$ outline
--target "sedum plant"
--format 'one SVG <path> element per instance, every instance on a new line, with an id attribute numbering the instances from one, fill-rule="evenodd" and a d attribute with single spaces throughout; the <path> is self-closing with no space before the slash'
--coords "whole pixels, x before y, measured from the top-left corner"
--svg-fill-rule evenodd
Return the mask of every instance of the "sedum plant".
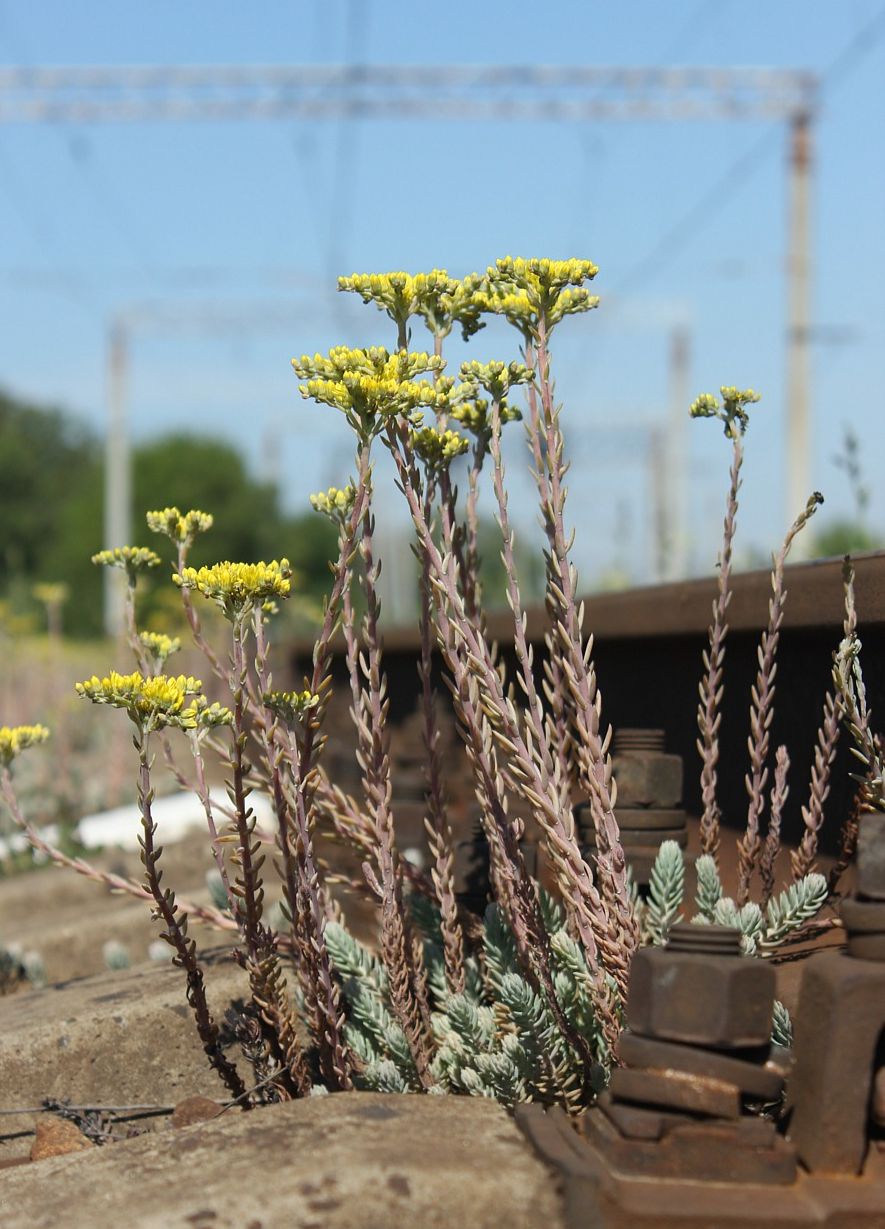
<path id="1" fill-rule="evenodd" d="M 99 553 L 94 562 L 123 570 L 127 582 L 126 625 L 136 670 L 96 676 L 77 685 L 84 700 L 121 710 L 131 724 L 138 765 L 143 883 L 107 875 L 50 847 L 21 814 L 9 772 L 14 756 L 46 735 L 41 726 L 0 731 L 0 788 L 17 824 L 55 861 L 148 900 L 184 982 L 203 1048 L 233 1101 L 248 1105 L 356 1087 L 550 1102 L 576 1112 L 603 1087 L 616 1054 L 632 955 L 640 941 L 664 942 L 683 905 L 684 869 L 678 847 L 662 846 L 648 901 L 640 901 L 630 882 L 615 815 L 617 793 L 590 637 L 585 632 L 567 510 L 565 447 L 552 370 L 551 338 L 567 317 L 594 309 L 592 262 L 503 258 L 479 276 L 354 274 L 338 284 L 389 316 L 396 348 L 338 348 L 292 360 L 302 397 L 343 414 L 354 439 L 354 472 L 344 485 L 312 496 L 312 506 L 337 528 L 338 548 L 309 675 L 296 691 L 275 688 L 270 666 L 272 616 L 293 591 L 288 561 L 188 566 L 189 548 L 213 523 L 209 513 L 166 508 L 148 513 L 147 528 L 173 545 L 173 572 L 191 635 L 224 702 L 213 701 L 200 679 L 166 672 L 179 642 L 137 628 L 135 595 L 138 576 L 162 562 L 151 548 L 127 547 Z M 719 833 L 715 773 L 730 561 L 747 407 L 757 395 L 723 388 L 722 402 L 701 397 L 691 413 L 721 419 L 734 450 L 720 585 L 701 695 L 705 858 L 699 871 L 698 916 L 740 926 L 748 949 L 765 950 L 796 929 L 818 904 L 818 876 L 805 874 L 787 892 L 750 907 L 745 881 L 757 866 L 770 878 L 774 854 L 759 836 L 786 553 L 818 502 L 814 496 L 775 561 L 771 615 L 754 696 L 749 812 L 737 901 L 724 899 L 714 858 Z M 375 460 L 387 452 L 412 523 L 419 576 L 420 673 L 429 865 L 418 871 L 397 846 L 391 803 L 390 741 L 373 509 Z M 460 908 L 455 891 L 453 838 L 444 785 L 433 651 L 441 654 L 489 851 L 493 901 L 481 922 Z M 182 788 L 195 790 L 203 805 L 213 860 L 210 906 L 180 899 L 164 882 L 152 806 L 157 751 Z M 522 420 L 545 538 L 546 655 L 539 671 L 527 633 L 502 449 L 503 428 Z M 249 981 L 249 1000 L 231 1022 L 253 1079 L 228 1054 L 207 1004 L 202 965 L 188 926 L 195 918 L 235 932 L 235 955 Z M 515 667 L 507 670 L 486 630 L 479 574 L 477 500 L 486 478 L 495 504 L 514 637 Z M 330 696 L 332 643 L 341 629 L 363 786 L 357 799 L 344 794 L 323 770 L 324 722 Z M 362 876 L 353 885 L 375 902 L 378 944 L 370 950 L 351 935 L 314 844 L 319 831 L 330 832 L 358 852 Z M 463 363 L 457 377 L 447 373 L 443 346 L 456 323 L 468 340 L 490 314 L 503 317 L 516 331 L 518 358 Z M 542 890 L 527 870 L 522 840 L 529 827 L 540 839 L 557 888 L 555 898 Z M 571 802 L 577 795 L 588 798 L 597 848 L 589 861 L 578 840 Z M 825 733 L 807 832 L 815 833 L 826 788 L 829 735 Z M 219 607 L 227 629 L 227 646 L 211 644 L 199 614 L 204 601 Z M 270 795 L 274 833 L 259 832 L 249 798 L 256 788 Z M 226 773 L 226 801 L 208 792 L 207 756 L 219 757 Z M 769 834 L 786 793 L 786 756 L 779 753 Z M 412 324 L 428 328 L 433 347 L 409 351 Z M 282 905 L 266 904 L 266 874 L 272 868 Z M 467 469 L 463 501 L 452 473 L 456 460 Z M 801 865 L 813 863 L 813 834 Z"/>

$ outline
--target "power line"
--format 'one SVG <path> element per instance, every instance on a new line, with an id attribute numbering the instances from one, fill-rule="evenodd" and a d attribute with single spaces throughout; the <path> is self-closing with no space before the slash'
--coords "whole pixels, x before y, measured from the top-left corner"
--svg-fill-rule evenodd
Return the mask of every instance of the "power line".
<path id="1" fill-rule="evenodd" d="M 615 293 L 632 291 L 671 264 L 697 234 L 707 227 L 710 223 L 733 198 L 735 185 L 743 186 L 766 156 L 779 135 L 779 128 L 772 128 L 763 133 L 730 165 L 726 171 L 690 208 L 685 214 L 658 239 L 646 255 L 630 268 L 612 288 Z M 885 6 L 869 21 L 864 23 L 830 64 L 822 76 L 819 97 L 830 91 L 850 74 L 861 60 L 866 57 L 885 32 Z"/>

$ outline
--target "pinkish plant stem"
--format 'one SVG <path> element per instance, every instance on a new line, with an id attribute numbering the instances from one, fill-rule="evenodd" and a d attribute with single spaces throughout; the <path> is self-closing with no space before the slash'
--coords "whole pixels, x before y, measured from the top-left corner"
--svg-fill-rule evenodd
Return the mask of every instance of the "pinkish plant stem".
<path id="1" fill-rule="evenodd" d="M 770 814 L 768 830 L 762 851 L 760 863 L 760 876 L 762 887 L 762 896 L 759 903 L 763 911 L 767 906 L 773 894 L 776 858 L 780 849 L 780 834 L 783 809 L 789 792 L 787 781 L 790 765 L 789 755 L 785 746 L 778 746 L 776 754 L 774 782 L 771 793 Z"/>
<path id="2" fill-rule="evenodd" d="M 367 801 L 373 820 L 381 904 L 381 948 L 388 973 L 391 1006 L 406 1036 L 421 1086 L 428 1088 L 433 1082 L 429 1067 L 431 1054 L 427 1034 L 429 1019 L 404 910 L 401 872 L 394 838 L 390 776 L 387 684 L 383 670 L 379 620 L 380 608 L 377 593 L 380 564 L 373 555 L 374 519 L 368 499 L 363 516 L 359 550 L 362 561 L 362 581 L 366 607 L 363 623 L 363 653 L 359 656 L 364 685 L 361 689 L 357 728 Z M 369 867 L 367 877 L 370 883 L 375 878 L 374 867 Z"/>
<path id="3" fill-rule="evenodd" d="M 787 593 L 784 582 L 785 563 L 794 539 L 808 523 L 823 498 L 815 492 L 790 528 L 774 561 L 771 578 L 772 594 L 769 604 L 769 620 L 758 650 L 759 665 L 752 695 L 748 744 L 751 771 L 744 777 L 749 800 L 746 833 L 738 842 L 738 904 L 742 906 L 749 900 L 750 883 L 761 853 L 759 822 L 764 806 L 768 769 L 769 732 L 774 713 L 776 658 Z"/>
<path id="4" fill-rule="evenodd" d="M 440 735 L 437 716 L 437 699 L 432 679 L 433 657 L 433 611 L 430 563 L 419 544 L 421 567 L 419 584 L 420 606 L 419 625 L 421 646 L 418 667 L 422 698 L 423 736 L 426 754 L 425 769 L 427 812 L 425 823 L 433 864 L 431 873 L 440 910 L 446 982 L 451 994 L 462 994 L 465 985 L 464 942 L 455 893 L 453 838 L 446 810 L 439 743 Z M 424 514 L 428 524 L 432 522 L 433 489 L 428 475 L 425 487 Z"/>
<path id="5" fill-rule="evenodd" d="M 621 934 L 617 949 L 624 954 L 618 968 L 611 970 L 626 991 L 623 963 L 627 966 L 638 942 L 638 931 L 628 887 L 626 863 L 614 810 L 616 795 L 608 746 L 610 731 L 603 738 L 600 733 L 601 702 L 592 657 L 592 636 L 585 645 L 582 634 L 583 610 L 576 601 L 576 572 L 569 558 L 574 535 L 567 536 L 564 526 L 566 464 L 563 459 L 564 444 L 551 381 L 546 325 L 542 317 L 538 324 L 537 369 L 547 470 L 547 502 L 541 514 L 548 532 L 549 556 L 548 599 L 553 613 L 554 633 L 562 647 L 562 666 L 567 682 L 574 722 L 577 763 L 580 784 L 587 794 L 596 832 L 597 855 L 601 884 Z"/>
<path id="6" fill-rule="evenodd" d="M 833 691 L 829 689 L 824 698 L 822 719 L 817 734 L 811 771 L 808 802 L 801 808 L 804 830 L 798 849 L 791 853 L 792 880 L 797 881 L 815 869 L 819 835 L 824 818 L 824 807 L 830 791 L 830 778 L 840 734 L 840 714 L 838 701 Z"/>
<path id="7" fill-rule="evenodd" d="M 437 593 L 436 616 L 441 643 L 454 684 L 454 692 L 469 736 L 468 753 L 478 777 L 481 798 L 490 841 L 497 840 L 505 856 L 500 863 L 513 878 L 507 884 L 511 918 L 518 949 L 532 948 L 528 940 L 537 903 L 519 852 L 518 840 L 501 800 L 502 796 L 491 759 L 492 739 L 507 753 L 510 782 L 532 808 L 546 831 L 562 825 L 558 796 L 548 776 L 538 766 L 523 737 L 513 701 L 505 691 L 486 640 L 466 616 L 463 598 L 458 588 L 452 551 L 450 518 L 446 514 L 447 500 L 443 491 L 443 557 L 423 516 L 417 475 L 405 425 L 391 423 L 387 437 L 414 524 L 432 567 L 431 579 Z M 609 1003 L 599 1002 L 600 1020 L 614 1053 L 619 1029 Z M 589 921 L 581 935 L 592 976 L 598 973 L 597 946 Z M 572 840 L 578 894 L 588 885 L 587 869 L 575 844 Z M 551 1007 L 555 1012 L 558 1006 L 554 992 Z M 543 956 L 543 941 L 534 946 Z M 578 1039 L 578 1053 L 587 1050 Z M 582 910 L 589 909 L 589 901 L 580 903 Z"/>
<path id="8" fill-rule="evenodd" d="M 717 857 L 719 848 L 721 814 L 717 798 L 717 786 L 721 714 L 720 709 L 723 693 L 723 672 L 727 631 L 727 611 L 731 598 L 730 579 L 743 456 L 743 442 L 736 428 L 731 438 L 733 449 L 717 585 L 717 596 L 713 604 L 708 646 L 703 655 L 704 674 L 699 687 L 700 696 L 697 719 L 699 734 L 697 746 L 702 762 L 701 773 L 702 814 L 700 821 L 701 852 Z"/>
<path id="9" fill-rule="evenodd" d="M 293 944 L 300 957 L 298 964 L 308 1010 L 318 1045 L 320 1069 L 328 1087 L 333 1090 L 346 1090 L 352 1088 L 350 1055 L 341 1031 L 342 1012 L 339 989 L 334 977 L 325 936 L 326 908 L 313 848 L 303 772 L 305 768 L 295 738 L 275 720 L 263 728 L 264 750 L 270 776 L 278 824 L 277 842 L 282 861 L 282 879 L 293 928 Z M 255 658 L 260 694 L 270 691 L 272 681 L 268 668 L 268 652 L 262 610 L 256 607 L 254 614 L 256 650 Z M 283 786 L 284 768 L 292 774 L 293 804 L 290 808 Z"/>
<path id="10" fill-rule="evenodd" d="M 69 869 L 95 882 L 104 884 L 111 892 L 124 893 L 141 900 L 153 900 L 151 893 L 136 881 L 101 870 L 82 858 L 72 858 L 44 839 L 40 834 L 25 818 L 18 801 L 8 768 L 2 767 L 0 771 L 0 790 L 14 822 L 23 833 L 32 847 L 58 866 Z M 210 906 L 201 906 L 183 898 L 177 898 L 178 910 L 198 922 L 203 922 L 223 931 L 232 931 L 237 929 L 236 923 L 231 917 Z"/>
<path id="11" fill-rule="evenodd" d="M 176 952 L 176 963 L 184 970 L 187 981 L 187 999 L 193 1010 L 198 1032 L 207 1058 L 233 1097 L 240 1098 L 247 1090 L 234 1066 L 223 1053 L 217 1028 L 211 1015 L 206 997 L 202 971 L 196 956 L 196 943 L 187 937 L 187 916 L 176 910 L 175 897 L 171 890 L 161 888 L 161 873 L 157 866 L 160 850 L 153 845 L 156 828 L 151 812 L 153 793 L 150 776 L 149 736 L 139 731 L 135 740 L 139 758 L 138 803 L 142 818 L 142 859 L 145 869 L 145 885 L 153 900 L 155 913 L 165 927 L 164 936 Z"/>

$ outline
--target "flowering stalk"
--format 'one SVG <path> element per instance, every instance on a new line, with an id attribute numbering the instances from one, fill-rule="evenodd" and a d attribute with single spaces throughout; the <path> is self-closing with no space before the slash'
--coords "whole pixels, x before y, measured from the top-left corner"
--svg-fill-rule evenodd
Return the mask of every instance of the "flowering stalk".
<path id="1" fill-rule="evenodd" d="M 139 840 L 142 850 L 142 861 L 145 868 L 145 886 L 154 901 L 154 916 L 165 925 L 163 937 L 175 951 L 174 963 L 184 969 L 187 981 L 187 999 L 193 1010 L 198 1032 L 208 1059 L 234 1098 L 245 1097 L 246 1088 L 234 1066 L 223 1053 L 217 1027 L 211 1015 L 206 998 L 202 970 L 197 959 L 195 941 L 187 937 L 187 916 L 177 909 L 173 890 L 161 888 L 161 873 L 157 865 L 160 851 L 154 844 L 155 824 L 150 813 L 153 796 L 150 775 L 149 736 L 140 729 L 134 739 L 139 758 L 138 803 L 142 819 L 142 834 Z"/>
<path id="2" fill-rule="evenodd" d="M 301 775 L 303 764 L 296 738 L 281 720 L 281 715 L 309 726 L 316 697 L 307 693 L 272 693 L 262 609 L 254 608 L 256 667 L 260 691 L 275 718 L 261 730 L 277 821 L 277 845 L 281 855 L 281 875 L 292 928 L 293 941 L 298 957 L 297 966 L 305 999 L 307 1013 L 318 1047 L 320 1069 L 328 1088 L 351 1089 L 351 1059 L 341 1033 L 343 1017 L 338 986 L 333 977 L 325 933 L 327 908 L 315 860 L 312 834 L 308 820 L 308 791 Z M 286 769 L 291 775 L 291 806 L 283 782 Z"/>
<path id="3" fill-rule="evenodd" d="M 723 672 L 726 636 L 728 631 L 727 612 L 731 597 L 730 578 L 743 457 L 742 435 L 736 431 L 732 436 L 732 458 L 717 582 L 717 596 L 713 603 L 712 618 L 708 634 L 708 646 L 703 655 L 704 674 L 699 687 L 700 697 L 697 716 L 699 735 L 697 747 L 702 762 L 701 777 L 702 814 L 700 820 L 700 837 L 702 853 L 718 856 L 721 814 L 717 798 L 717 768 L 719 756 L 719 733 L 722 717 L 720 709 L 723 693 Z"/>
<path id="4" fill-rule="evenodd" d="M 536 764 L 534 754 L 523 738 L 516 710 L 495 668 L 486 640 L 467 618 L 463 599 L 457 587 L 451 545 L 451 525 L 443 495 L 443 544 L 446 554 L 443 558 L 424 519 L 406 426 L 390 423 L 388 441 L 416 530 L 431 564 L 440 639 L 470 740 L 467 749 L 481 782 L 480 801 L 489 806 L 487 831 L 491 842 L 498 840 L 502 868 L 509 879 L 505 897 L 518 946 L 543 958 L 544 944 L 531 921 L 538 907 L 519 852 L 518 839 L 501 800 L 501 790 L 488 754 L 490 734 L 508 755 L 507 773 L 514 788 L 523 796 L 546 831 L 562 828 L 558 794 L 550 779 Z M 582 897 L 593 882 L 573 840 L 570 851 L 575 873 L 575 888 L 582 920 L 580 935 L 584 952 L 594 978 L 600 974 L 596 942 Z M 599 1003 L 602 1026 L 610 1025 L 612 1043 L 616 1042 L 617 1026 L 605 1003 Z M 482 712 L 490 728 L 485 736 L 478 714 Z M 576 1039 L 576 1049 L 581 1053 L 581 1041 Z M 550 1007 L 555 1010 L 556 994 Z"/>
<path id="5" fill-rule="evenodd" d="M 236 839 L 236 851 L 231 857 L 240 870 L 232 886 L 241 913 L 245 948 L 241 960 L 249 975 L 252 996 L 258 1010 L 266 1043 L 284 1075 L 284 1086 L 291 1095 L 302 1096 L 308 1093 L 312 1084 L 297 1036 L 296 1022 L 285 988 L 273 933 L 262 924 L 264 892 L 261 870 L 265 855 L 261 853 L 261 844 L 254 836 L 256 818 L 248 802 L 250 765 L 246 757 L 246 747 L 249 736 L 246 720 L 248 670 L 245 651 L 246 611 L 242 610 L 232 621 L 232 643 L 230 684 L 233 700 L 230 758 L 231 777 L 228 792 L 236 814 L 235 822 L 230 825 L 230 835 Z"/>
<path id="6" fill-rule="evenodd" d="M 423 722 L 423 734 L 426 756 L 425 770 L 427 813 L 425 823 L 433 864 L 431 873 L 441 916 L 446 981 L 451 994 L 462 994 L 465 985 L 464 942 L 455 893 L 454 870 L 454 852 L 451 828 L 448 820 L 443 787 L 437 714 L 437 699 L 432 680 L 433 648 L 433 607 L 429 560 L 419 544 L 420 574 L 419 584 L 420 610 L 419 616 L 420 650 L 418 670 L 421 687 Z M 428 523 L 432 523 L 433 483 L 429 472 L 425 481 L 424 516 Z"/>
<path id="7" fill-rule="evenodd" d="M 359 659 L 365 682 L 362 693 L 360 721 L 358 731 L 363 759 L 367 800 L 374 819 L 381 903 L 381 947 L 388 972 L 391 1003 L 408 1040 L 420 1081 L 425 1088 L 433 1083 L 429 1070 L 430 1055 L 426 1035 L 429 1013 L 425 1008 L 403 905 L 402 879 L 393 831 L 388 729 L 386 720 L 389 707 L 386 679 L 382 668 L 377 587 L 380 565 L 373 554 L 374 518 L 368 502 L 364 514 L 359 549 L 362 561 L 361 577 L 366 605 L 363 627 L 364 652 Z M 368 870 L 367 878 L 374 878 L 374 870 Z"/>
<path id="8" fill-rule="evenodd" d="M 865 685 L 860 664 L 860 642 L 857 632 L 857 619 L 854 588 L 854 569 L 846 558 L 843 574 L 845 598 L 845 636 L 836 655 L 833 673 L 834 682 L 844 717 L 852 738 L 852 752 L 864 767 L 864 776 L 855 778 L 859 781 L 860 812 L 885 810 L 885 757 L 880 740 L 872 730 Z"/>
<path id="9" fill-rule="evenodd" d="M 759 822 L 764 805 L 764 792 L 768 777 L 767 759 L 769 746 L 769 732 L 774 713 L 773 706 L 775 690 L 776 657 L 786 598 L 784 579 L 785 562 L 794 539 L 810 520 L 823 498 L 819 493 L 814 492 L 788 532 L 780 550 L 774 560 L 771 579 L 772 595 L 769 604 L 769 621 L 760 643 L 756 681 L 752 691 L 749 738 L 750 772 L 744 776 L 749 800 L 746 832 L 738 842 L 738 905 L 745 906 L 749 897 L 750 882 L 761 852 Z"/>
<path id="10" fill-rule="evenodd" d="M 585 646 L 582 635 L 583 608 L 576 601 L 576 572 L 569 559 L 573 537 L 567 537 L 564 526 L 565 490 L 564 482 L 563 439 L 559 423 L 559 412 L 554 403 L 547 343 L 548 325 L 543 314 L 538 321 L 537 355 L 542 424 L 548 471 L 548 501 L 543 514 L 550 551 L 548 597 L 553 613 L 554 631 L 563 649 L 562 667 L 568 686 L 576 735 L 575 744 L 579 780 L 588 797 L 594 824 L 601 884 L 622 935 L 618 948 L 627 966 L 638 941 L 638 931 L 630 897 L 625 859 L 614 809 L 616 794 L 609 751 L 610 729 L 603 738 L 600 733 L 601 702 L 592 657 L 592 637 Z M 618 984 L 625 982 L 622 972 Z"/>
<path id="11" fill-rule="evenodd" d="M 825 695 L 822 719 L 817 734 L 811 771 L 808 802 L 801 807 L 804 830 L 798 849 L 791 853 L 792 880 L 797 881 L 815 869 L 819 833 L 824 817 L 824 806 L 830 791 L 830 776 L 836 753 L 840 730 L 840 713 L 838 701 L 831 688 Z"/>
<path id="12" fill-rule="evenodd" d="M 564 788 L 561 776 L 561 763 L 550 751 L 549 729 L 534 679 L 532 650 L 527 638 L 513 547 L 513 531 L 510 525 L 501 446 L 501 427 L 499 403 L 492 401 L 492 429 L 490 446 L 493 463 L 493 483 L 498 509 L 498 521 L 502 535 L 502 556 L 506 577 L 508 602 L 514 616 L 514 642 L 518 666 L 520 686 L 525 696 L 525 718 L 531 751 L 539 776 L 548 781 L 559 802 L 557 823 L 544 829 L 548 848 L 562 895 L 578 934 L 589 927 L 596 945 L 604 950 L 606 967 L 625 992 L 628 969 L 615 928 L 593 882 L 592 871 L 580 856 L 570 804 L 563 805 Z M 603 991 L 604 975 L 597 966 L 596 993 Z"/>
<path id="13" fill-rule="evenodd" d="M 762 887 L 761 908 L 766 908 L 772 895 L 774 884 L 775 863 L 780 847 L 780 832 L 783 809 L 789 792 L 787 781 L 790 765 L 789 755 L 785 746 L 781 745 L 777 748 L 774 778 L 771 794 L 769 823 L 760 861 L 760 878 Z"/>
<path id="14" fill-rule="evenodd" d="M 571 805 L 571 789 L 574 784 L 574 769 L 573 708 L 571 704 L 561 641 L 551 629 L 545 632 L 546 656 L 543 665 L 545 679 L 544 692 L 550 707 L 550 732 L 560 766 L 560 774 L 564 789 L 563 804 Z M 542 442 L 540 402 L 536 385 L 533 380 L 526 387 L 526 397 L 529 413 L 526 425 L 526 433 L 532 458 L 532 474 L 538 489 L 542 521 L 549 544 L 555 539 L 555 528 L 548 514 L 552 508 L 547 470 L 546 450 Z M 555 587 L 552 583 L 552 555 L 548 553 L 545 560 L 545 605 L 551 621 L 556 620 Z M 531 334 L 525 338 L 524 354 L 526 365 L 533 373 L 537 368 L 537 359 Z"/>

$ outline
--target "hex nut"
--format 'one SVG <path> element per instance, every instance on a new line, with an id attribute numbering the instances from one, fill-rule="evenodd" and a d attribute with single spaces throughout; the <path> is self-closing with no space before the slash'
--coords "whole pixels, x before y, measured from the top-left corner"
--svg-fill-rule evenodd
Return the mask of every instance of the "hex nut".
<path id="1" fill-rule="evenodd" d="M 885 813 L 878 813 L 863 814 L 859 824 L 856 864 L 856 890 L 859 895 L 876 900 L 885 900 Z"/>
<path id="2" fill-rule="evenodd" d="M 653 806 L 669 808 L 678 806 L 682 796 L 683 776 L 682 756 L 650 751 L 638 751 L 613 756 L 613 773 L 617 786 L 617 800 L 621 806 Z"/>
<path id="3" fill-rule="evenodd" d="M 646 1036 L 726 1050 L 765 1045 L 770 1039 L 773 1000 L 775 995 L 775 971 L 770 965 L 755 957 L 697 955 L 650 947 L 638 949 L 633 959 L 628 995 L 627 1016 L 630 1030 Z"/>

